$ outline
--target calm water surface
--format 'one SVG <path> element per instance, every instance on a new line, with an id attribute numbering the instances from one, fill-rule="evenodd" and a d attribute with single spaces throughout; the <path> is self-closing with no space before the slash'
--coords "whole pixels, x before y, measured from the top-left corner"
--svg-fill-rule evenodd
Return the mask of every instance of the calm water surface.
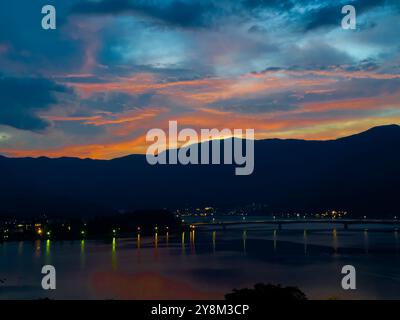
<path id="1" fill-rule="evenodd" d="M 400 299 L 400 272 L 399 235 L 393 226 L 367 226 L 346 231 L 339 225 L 297 225 L 284 227 L 282 231 L 273 230 L 272 226 L 246 226 L 214 231 L 205 229 L 176 234 L 159 233 L 153 237 L 134 237 L 130 239 L 115 239 L 108 241 L 56 241 L 12 242 L 0 244 L 0 299 L 35 299 L 47 297 L 57 299 L 221 299 L 234 288 L 250 287 L 259 282 L 297 286 L 311 299 Z M 46 264 L 55 265 L 57 272 L 57 290 L 49 292 L 41 289 L 41 267 Z M 349 292 L 341 289 L 341 267 L 347 264 L 355 265 L 357 272 L 357 290 Z M 372 230 L 379 227 L 380 231 Z"/>

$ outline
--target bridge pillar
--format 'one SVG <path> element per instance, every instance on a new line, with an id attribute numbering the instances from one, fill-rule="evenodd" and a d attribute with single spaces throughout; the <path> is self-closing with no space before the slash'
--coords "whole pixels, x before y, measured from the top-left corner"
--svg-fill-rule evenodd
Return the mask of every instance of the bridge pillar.
<path id="1" fill-rule="evenodd" d="M 348 230 L 348 223 L 345 223 L 344 226 L 344 230 Z"/>

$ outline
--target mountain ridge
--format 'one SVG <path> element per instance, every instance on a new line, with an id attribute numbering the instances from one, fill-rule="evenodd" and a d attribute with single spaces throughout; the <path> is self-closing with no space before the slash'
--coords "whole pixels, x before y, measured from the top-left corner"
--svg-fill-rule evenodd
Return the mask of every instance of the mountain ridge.
<path id="1" fill-rule="evenodd" d="M 394 124 L 390 124 L 388 125 L 384 125 L 372 127 L 364 131 L 347 136 L 339 137 L 334 139 L 320 140 L 313 140 L 290 138 L 279 138 L 257 139 L 256 138 L 255 143 L 263 142 L 278 141 L 293 141 L 316 142 L 326 142 L 344 140 L 367 135 L 371 133 L 380 132 L 385 131 L 392 130 L 392 132 L 397 129 L 397 133 L 400 133 L 400 125 Z M 88 160 L 103 161 L 110 161 L 127 158 L 128 157 L 141 156 L 145 156 L 145 154 L 130 154 L 123 156 L 110 159 L 99 159 L 87 157 L 84 158 L 67 156 L 55 157 L 42 156 L 34 157 L 11 157 L 4 155 L 0 154 L 0 158 L 17 159 L 70 159 Z M 244 138 L 240 140 L 245 140 Z M 222 139 L 222 141 L 226 139 Z"/>
<path id="2" fill-rule="evenodd" d="M 212 206 L 225 210 L 255 203 L 262 204 L 267 213 L 276 214 L 288 212 L 314 213 L 332 209 L 346 210 L 355 216 L 369 216 L 388 217 L 399 216 L 398 197 L 400 189 L 400 126 L 385 126 L 341 139 L 323 141 L 266 139 L 255 141 L 255 172 L 249 176 L 234 176 L 234 165 L 148 165 L 144 155 L 133 155 L 107 161 L 75 158 L 0 158 L 1 179 L 0 188 L 0 215 L 36 215 L 45 213 L 49 215 L 90 215 L 138 209 L 177 208 L 204 206 Z"/>

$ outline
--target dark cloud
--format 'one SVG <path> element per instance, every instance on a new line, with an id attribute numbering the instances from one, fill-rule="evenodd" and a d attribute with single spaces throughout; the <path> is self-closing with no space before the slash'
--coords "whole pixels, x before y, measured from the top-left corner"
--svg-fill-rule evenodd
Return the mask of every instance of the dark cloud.
<path id="1" fill-rule="evenodd" d="M 336 72 L 345 71 L 349 72 L 362 71 L 376 71 L 382 68 L 382 65 L 377 62 L 376 60 L 372 59 L 366 59 L 350 64 L 333 64 L 317 65 L 319 64 L 305 66 L 301 65 L 290 65 L 286 67 L 269 67 L 259 72 L 254 71 L 252 74 L 263 74 L 271 72 L 300 71 L 329 71 Z"/>
<path id="2" fill-rule="evenodd" d="M 343 66 L 343 70 L 348 71 L 374 71 L 380 68 L 380 64 L 379 64 L 373 59 L 364 59 L 357 63 L 352 65 L 347 66 Z"/>
<path id="3" fill-rule="evenodd" d="M 298 101 L 293 96 L 292 92 L 286 91 L 282 93 L 276 93 L 262 96 L 258 97 L 254 97 L 230 99 L 221 100 L 217 102 L 208 105 L 208 107 L 220 110 L 228 111 L 232 111 L 242 113 L 264 113 L 280 111 L 287 111 L 296 109 L 298 107 L 294 104 Z"/>
<path id="4" fill-rule="evenodd" d="M 95 2 L 83 0 L 73 5 L 71 10 L 73 14 L 108 14 L 113 15 L 126 14 L 130 14 L 152 19 L 174 26 L 193 28 L 210 26 L 217 22 L 219 18 L 226 16 L 242 16 L 247 14 L 251 15 L 273 10 L 277 15 L 286 15 L 289 20 L 293 21 L 297 20 L 303 27 L 307 31 L 325 27 L 339 26 L 343 16 L 341 10 L 346 3 L 342 1 L 290 0 L 244 0 L 234 3 L 224 0 L 220 1 L 210 0 L 200 2 L 196 1 L 173 0 L 169 1 L 100 0 Z M 358 14 L 360 14 L 377 7 L 387 6 L 400 8 L 399 0 L 355 0 L 350 3 L 355 6 Z M 304 14 L 300 14 L 297 10 L 293 10 L 300 6 L 305 9 Z"/>
<path id="5" fill-rule="evenodd" d="M 73 13 L 90 14 L 118 14 L 130 11 L 134 8 L 130 1 L 131 0 L 103 0 L 101 1 L 92 2 L 90 1 L 81 1 L 73 6 L 71 10 Z"/>
<path id="6" fill-rule="evenodd" d="M 147 107 L 151 104 L 152 100 L 157 95 L 153 93 L 135 94 L 130 94 L 122 92 L 98 92 L 100 93 L 95 93 L 89 98 L 81 101 L 81 105 L 90 110 L 98 110 L 114 112 L 121 112 L 135 108 L 143 108 Z"/>
<path id="7" fill-rule="evenodd" d="M 180 0 L 163 1 L 125 0 L 103 0 L 92 2 L 83 0 L 72 6 L 71 14 L 106 14 L 111 15 L 130 14 L 150 18 L 175 26 L 192 28 L 203 27 L 208 27 L 218 23 L 219 19 L 225 17 L 240 17 L 257 14 L 265 9 L 279 11 L 283 13 L 291 9 L 300 2 L 308 2 L 312 0 L 302 0 L 298 1 L 290 0 L 241 0 L 237 1 L 221 0 L 190 1 Z"/>
<path id="8" fill-rule="evenodd" d="M 56 92 L 67 92 L 68 89 L 49 80 L 41 78 L 9 78 L 0 76 L 0 124 L 7 125 L 20 129 L 29 130 L 44 130 L 49 124 L 37 115 L 38 111 L 47 109 L 53 104 L 57 103 Z"/>
<path id="9" fill-rule="evenodd" d="M 341 12 L 342 8 L 346 3 L 338 1 L 333 2 L 327 2 L 326 4 L 314 9 L 310 10 L 306 13 L 305 22 L 305 30 L 309 31 L 312 30 L 323 27 L 327 27 L 340 26 L 343 15 Z M 354 2 L 348 3 L 354 6 L 358 15 L 363 13 L 374 8 L 384 6 L 395 6 L 399 5 L 394 1 L 390 0 L 355 0 Z"/>
<path id="10" fill-rule="evenodd" d="M 75 37 L 72 42 L 68 35 L 69 31 L 66 22 L 67 13 L 71 4 L 75 0 L 65 1 L 55 1 L 57 13 L 57 29 L 49 31 L 41 29 L 41 21 L 42 17 L 41 10 L 44 4 L 43 1 L 25 1 L 18 0 L 14 1 L 0 1 L 0 43 L 8 44 L 9 48 L 6 56 L 0 57 L 0 69 L 8 74 L 14 73 L 18 69 L 18 75 L 45 74 L 51 71 L 58 71 L 67 69 L 71 72 L 79 68 L 84 62 L 85 56 L 84 52 L 86 44 Z"/>
<path id="11" fill-rule="evenodd" d="M 268 8 L 278 8 L 286 10 L 293 8 L 294 5 L 294 1 L 288 0 L 244 0 L 243 2 L 243 6 L 251 9 Z M 302 1 L 298 1 L 296 2 L 300 2 Z"/>
<path id="12" fill-rule="evenodd" d="M 83 1 L 77 4 L 72 7 L 72 13 L 77 14 L 134 14 L 145 17 L 158 20 L 171 25 L 182 27 L 203 27 L 209 24 L 212 17 L 217 15 L 219 11 L 218 7 L 214 5 L 212 1 L 196 2 L 175 1 L 165 2 L 133 1 L 131 0 L 103 0 L 96 2 L 91 2 Z"/>
<path id="13" fill-rule="evenodd" d="M 307 20 L 309 20 L 305 27 L 307 31 L 322 27 L 333 26 L 340 26 L 340 22 L 342 18 L 341 14 L 341 10 L 342 6 L 338 4 L 334 6 L 323 7 L 318 9 L 314 9 L 309 11 Z"/>

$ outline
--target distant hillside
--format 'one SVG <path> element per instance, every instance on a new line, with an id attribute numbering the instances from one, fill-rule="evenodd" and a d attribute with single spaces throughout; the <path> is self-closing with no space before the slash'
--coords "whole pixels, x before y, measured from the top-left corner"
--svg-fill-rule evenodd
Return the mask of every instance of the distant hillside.
<path id="1" fill-rule="evenodd" d="M 267 204 L 271 212 L 299 211 L 312 212 L 333 208 L 346 209 L 354 215 L 385 216 L 400 215 L 398 198 L 400 194 L 400 126 L 393 125 L 373 128 L 365 132 L 337 140 L 325 141 L 279 140 L 259 140 L 255 142 L 255 170 L 251 176 L 235 176 L 233 167 L 229 165 L 179 165 L 149 166 L 144 155 L 135 155 L 108 161 L 68 158 L 51 159 L 47 158 L 12 158 L 0 157 L 1 182 L 0 187 L 0 214 L 30 215 L 39 213 L 81 215 L 104 213 L 119 209 L 168 208 L 180 208 L 187 206 L 213 205 L 222 208 L 229 208 L 254 202 Z"/>

